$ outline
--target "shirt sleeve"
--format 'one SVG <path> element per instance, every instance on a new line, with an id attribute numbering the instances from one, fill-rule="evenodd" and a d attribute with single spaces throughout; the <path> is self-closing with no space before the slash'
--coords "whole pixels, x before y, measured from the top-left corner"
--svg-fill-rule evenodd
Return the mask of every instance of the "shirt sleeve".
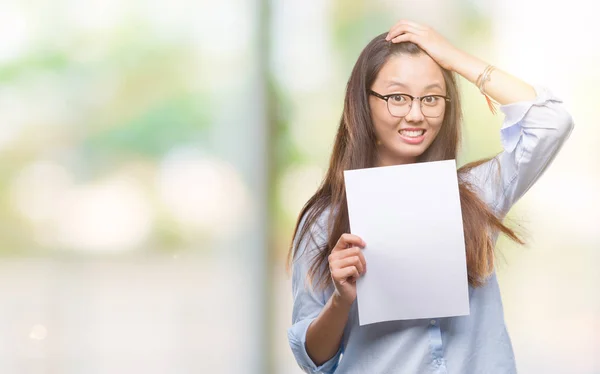
<path id="1" fill-rule="evenodd" d="M 297 252 L 292 265 L 292 284 L 293 300 L 292 325 L 288 330 L 288 340 L 294 356 L 299 366 L 307 373 L 333 373 L 337 368 L 341 353 L 341 346 L 338 351 L 331 359 L 319 366 L 316 365 L 309 356 L 306 350 L 306 333 L 309 326 L 322 310 L 326 303 L 324 292 L 316 290 L 308 284 L 307 277 L 308 271 L 311 265 L 311 261 L 317 253 L 317 243 L 322 243 L 327 239 L 323 229 L 310 231 L 314 240 L 305 240 L 299 245 L 294 245 Z"/>
<path id="2" fill-rule="evenodd" d="M 473 181 L 481 190 L 484 199 L 497 214 L 504 216 L 510 209 L 531 187 L 539 178 L 551 163 L 572 131 L 574 124 L 571 116 L 562 105 L 562 101 L 555 96 L 547 88 L 535 86 L 537 97 L 532 101 L 524 101 L 501 106 L 500 110 L 506 115 L 500 132 L 503 151 L 491 160 L 473 169 L 472 173 Z"/>

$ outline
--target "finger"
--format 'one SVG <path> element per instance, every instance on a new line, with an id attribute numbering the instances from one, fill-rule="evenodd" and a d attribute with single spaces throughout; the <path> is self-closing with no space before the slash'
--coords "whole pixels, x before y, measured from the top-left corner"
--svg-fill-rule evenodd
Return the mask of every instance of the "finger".
<path id="1" fill-rule="evenodd" d="M 367 271 L 367 267 L 366 260 L 361 250 L 358 254 L 358 256 L 362 265 L 365 273 Z"/>
<path id="2" fill-rule="evenodd" d="M 393 43 L 408 42 L 412 42 L 418 44 L 417 37 L 417 35 L 411 33 L 407 33 L 395 37 L 390 41 Z"/>
<path id="3" fill-rule="evenodd" d="M 359 261 L 362 268 L 360 270 L 361 273 L 365 273 L 367 271 L 367 267 L 366 260 L 362 252 L 362 249 L 357 247 L 353 247 L 348 249 L 334 253 L 330 254 L 329 259 L 330 268 L 335 266 L 336 262 L 348 258 L 357 257 Z"/>
<path id="4" fill-rule="evenodd" d="M 427 29 L 427 26 L 419 24 L 415 22 L 407 20 L 400 20 L 390 28 L 390 32 L 391 31 L 403 25 L 408 25 L 417 29 L 424 31 Z"/>
<path id="5" fill-rule="evenodd" d="M 360 256 L 351 256 L 353 257 L 348 257 L 334 261 L 331 265 L 332 269 L 340 269 L 352 266 L 355 266 L 358 270 L 361 275 L 365 272 L 364 266 L 359 257 Z"/>
<path id="6" fill-rule="evenodd" d="M 353 246 L 357 246 L 362 247 L 366 246 L 366 243 L 359 237 L 355 235 L 346 233 L 341 235 L 333 250 L 334 251 L 338 250 L 337 251 L 346 249 Z"/>
<path id="7" fill-rule="evenodd" d="M 360 274 L 359 275 L 358 269 L 354 266 L 350 266 L 352 267 L 347 267 L 340 269 L 336 269 L 332 274 L 333 279 L 339 282 L 346 280 L 351 277 L 358 278 Z"/>
<path id="8" fill-rule="evenodd" d="M 400 26 L 390 31 L 386 37 L 386 40 L 390 40 L 400 35 L 407 33 L 412 33 L 418 35 L 424 34 L 426 31 L 407 25 L 400 25 Z"/>
<path id="9" fill-rule="evenodd" d="M 331 253 L 328 258 L 329 263 L 331 264 L 336 261 L 339 260 L 346 258 L 360 255 L 362 250 L 360 247 L 352 247 L 345 249 L 336 251 Z"/>
<path id="10" fill-rule="evenodd" d="M 403 24 L 391 30 L 390 31 L 386 37 L 386 40 L 390 40 L 400 35 L 407 33 L 412 33 L 418 35 L 423 33 L 425 31 L 418 28 L 409 25 Z"/>

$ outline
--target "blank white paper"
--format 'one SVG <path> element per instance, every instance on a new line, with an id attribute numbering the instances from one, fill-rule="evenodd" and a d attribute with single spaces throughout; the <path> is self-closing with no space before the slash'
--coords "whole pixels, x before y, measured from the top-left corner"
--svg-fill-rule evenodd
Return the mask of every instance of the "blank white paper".
<path id="1" fill-rule="evenodd" d="M 351 232 L 364 240 L 367 245 L 363 252 L 367 265 L 367 272 L 357 281 L 357 299 L 360 325 L 385 321 L 469 315 L 469 307 L 465 247 L 456 166 L 455 160 L 441 161 L 344 171 Z"/>

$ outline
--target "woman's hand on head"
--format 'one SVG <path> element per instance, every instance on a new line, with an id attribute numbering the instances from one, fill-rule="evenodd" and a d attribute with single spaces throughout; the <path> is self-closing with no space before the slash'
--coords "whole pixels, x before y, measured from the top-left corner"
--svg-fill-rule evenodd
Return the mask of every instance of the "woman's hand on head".
<path id="1" fill-rule="evenodd" d="M 396 43 L 405 42 L 411 42 L 418 45 L 422 49 L 441 66 L 445 69 L 455 71 L 456 65 L 461 58 L 463 52 L 449 42 L 435 30 L 427 26 L 410 21 L 405 20 L 401 20 L 392 27 L 388 33 L 386 40 Z"/>
<path id="2" fill-rule="evenodd" d="M 328 258 L 331 275 L 335 288 L 334 296 L 337 300 L 346 305 L 351 305 L 356 298 L 356 280 L 366 272 L 366 262 L 361 250 L 366 245 L 360 237 L 350 234 L 342 234 Z"/>

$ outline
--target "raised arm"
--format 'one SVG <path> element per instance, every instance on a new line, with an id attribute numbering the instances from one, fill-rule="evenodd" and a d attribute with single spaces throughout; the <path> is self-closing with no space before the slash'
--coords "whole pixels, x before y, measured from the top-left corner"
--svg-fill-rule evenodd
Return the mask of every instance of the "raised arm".
<path id="1" fill-rule="evenodd" d="M 498 214 L 505 214 L 516 201 L 529 189 L 548 167 L 573 129 L 573 120 L 556 96 L 543 87 L 533 87 L 521 80 L 497 68 L 490 69 L 491 65 L 455 47 L 433 29 L 410 21 L 400 21 L 390 29 L 387 39 L 393 42 L 401 42 L 408 41 L 417 44 L 444 68 L 456 72 L 478 87 L 489 97 L 500 104 L 505 117 L 500 133 L 504 151 L 495 157 L 494 161 L 484 164 L 473 170 L 474 181 L 482 188 L 486 200 Z"/>

